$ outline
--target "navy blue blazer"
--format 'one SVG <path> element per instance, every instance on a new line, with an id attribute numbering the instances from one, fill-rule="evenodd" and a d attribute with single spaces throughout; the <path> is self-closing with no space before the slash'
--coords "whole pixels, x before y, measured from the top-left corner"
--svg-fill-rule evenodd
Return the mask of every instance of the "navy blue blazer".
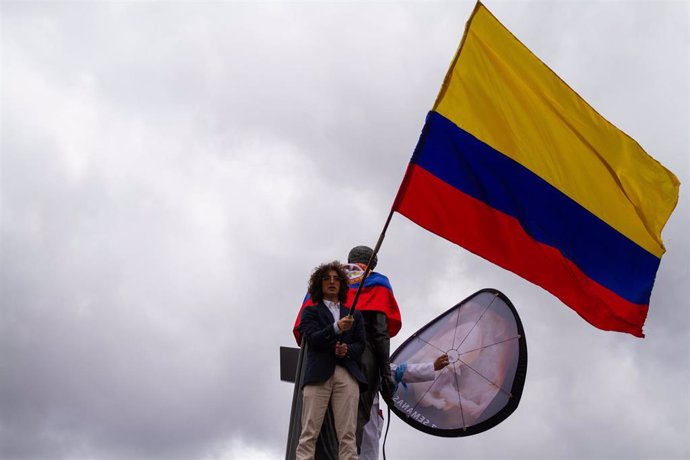
<path id="1" fill-rule="evenodd" d="M 366 379 L 360 369 L 360 360 L 365 347 L 365 333 L 362 314 L 355 310 L 353 328 L 338 335 L 334 332 L 333 324 L 336 320 L 322 301 L 318 305 L 305 307 L 301 316 L 299 329 L 304 339 L 308 345 L 305 370 L 302 383 L 302 388 L 307 384 L 324 382 L 334 374 L 336 364 L 344 366 L 358 382 L 360 387 L 360 391 L 365 391 L 367 387 Z M 335 347 L 336 341 L 348 344 L 348 353 L 344 358 L 335 357 Z M 349 309 L 341 306 L 339 319 L 349 314 Z"/>

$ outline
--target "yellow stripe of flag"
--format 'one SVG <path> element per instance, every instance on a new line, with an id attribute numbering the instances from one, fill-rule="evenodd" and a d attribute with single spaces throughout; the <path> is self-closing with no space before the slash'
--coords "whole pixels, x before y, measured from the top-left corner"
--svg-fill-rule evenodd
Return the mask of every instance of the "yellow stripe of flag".
<path id="1" fill-rule="evenodd" d="M 481 3 L 477 3 L 458 51 L 434 107 L 436 111 L 480 140 L 529 169 L 640 246 L 660 258 L 665 251 L 660 234 L 677 202 L 679 182 L 676 176 L 651 157 L 632 139 L 602 117 L 504 27 Z"/>

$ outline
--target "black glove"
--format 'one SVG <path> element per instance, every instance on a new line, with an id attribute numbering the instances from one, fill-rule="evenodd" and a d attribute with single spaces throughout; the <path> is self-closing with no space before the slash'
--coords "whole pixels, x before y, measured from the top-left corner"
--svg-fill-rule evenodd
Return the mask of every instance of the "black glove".
<path id="1" fill-rule="evenodd" d="M 393 394 L 394 396 L 396 386 L 394 380 L 391 378 L 390 373 L 386 377 L 386 375 L 382 376 L 380 384 L 380 392 L 384 400 L 388 403 L 392 400 Z"/>

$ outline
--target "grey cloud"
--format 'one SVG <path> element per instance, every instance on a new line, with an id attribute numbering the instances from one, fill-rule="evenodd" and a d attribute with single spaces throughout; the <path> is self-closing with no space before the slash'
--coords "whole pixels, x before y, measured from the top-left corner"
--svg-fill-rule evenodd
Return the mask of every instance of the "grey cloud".
<path id="1" fill-rule="evenodd" d="M 278 346 L 293 346 L 291 329 L 311 268 L 321 261 L 344 257 L 351 245 L 375 243 L 421 128 L 455 50 L 472 5 L 451 3 L 115 3 L 7 2 L 2 4 L 2 95 L 0 393 L 0 454 L 3 458 L 204 459 L 284 456 L 292 387 L 278 380 Z M 390 458 L 683 458 L 688 456 L 688 317 L 681 287 L 688 281 L 688 207 L 682 198 L 663 235 L 668 249 L 659 271 L 644 340 L 596 330 L 544 291 L 395 215 L 381 251 L 379 269 L 390 277 L 403 311 L 404 325 L 394 347 L 428 321 L 478 289 L 491 286 L 503 290 L 520 310 L 529 342 L 530 368 L 521 406 L 504 424 L 467 440 L 430 438 L 393 419 L 386 452 Z M 688 178 L 688 5 L 671 2 L 648 4 L 498 2 L 488 8 L 592 104 L 686 182 Z"/>

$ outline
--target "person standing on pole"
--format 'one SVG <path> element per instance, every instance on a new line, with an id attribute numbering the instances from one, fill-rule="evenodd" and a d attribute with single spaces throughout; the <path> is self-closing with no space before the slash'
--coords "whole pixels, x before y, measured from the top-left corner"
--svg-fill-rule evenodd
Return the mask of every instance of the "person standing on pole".
<path id="1" fill-rule="evenodd" d="M 362 370 L 367 381 L 368 389 L 360 395 L 360 400 L 357 421 L 357 445 L 361 449 L 364 427 L 370 419 L 372 407 L 375 398 L 380 390 L 384 399 L 390 399 L 393 395 L 395 384 L 392 378 L 389 358 L 390 348 L 390 337 L 398 332 L 401 325 L 399 309 L 387 277 L 379 273 L 371 271 L 365 280 L 362 278 L 369 262 L 372 271 L 376 267 L 378 260 L 372 248 L 360 245 L 351 249 L 348 255 L 348 263 L 351 293 L 360 283 L 364 283 L 356 308 L 362 315 L 367 338 L 366 347 L 362 356 Z"/>
<path id="2" fill-rule="evenodd" d="M 317 267 L 310 277 L 308 291 L 311 298 L 316 304 L 303 309 L 299 325 L 299 331 L 308 345 L 302 389 L 303 393 L 302 428 L 296 452 L 296 460 L 313 460 L 316 443 L 329 403 L 332 408 L 338 442 L 338 457 L 342 460 L 358 459 L 356 437 L 358 405 L 360 392 L 365 391 L 367 386 L 366 380 L 359 367 L 360 359 L 365 347 L 365 334 L 362 316 L 357 310 L 352 317 L 344 305 L 348 295 L 348 276 L 340 263 L 335 261 Z"/>

